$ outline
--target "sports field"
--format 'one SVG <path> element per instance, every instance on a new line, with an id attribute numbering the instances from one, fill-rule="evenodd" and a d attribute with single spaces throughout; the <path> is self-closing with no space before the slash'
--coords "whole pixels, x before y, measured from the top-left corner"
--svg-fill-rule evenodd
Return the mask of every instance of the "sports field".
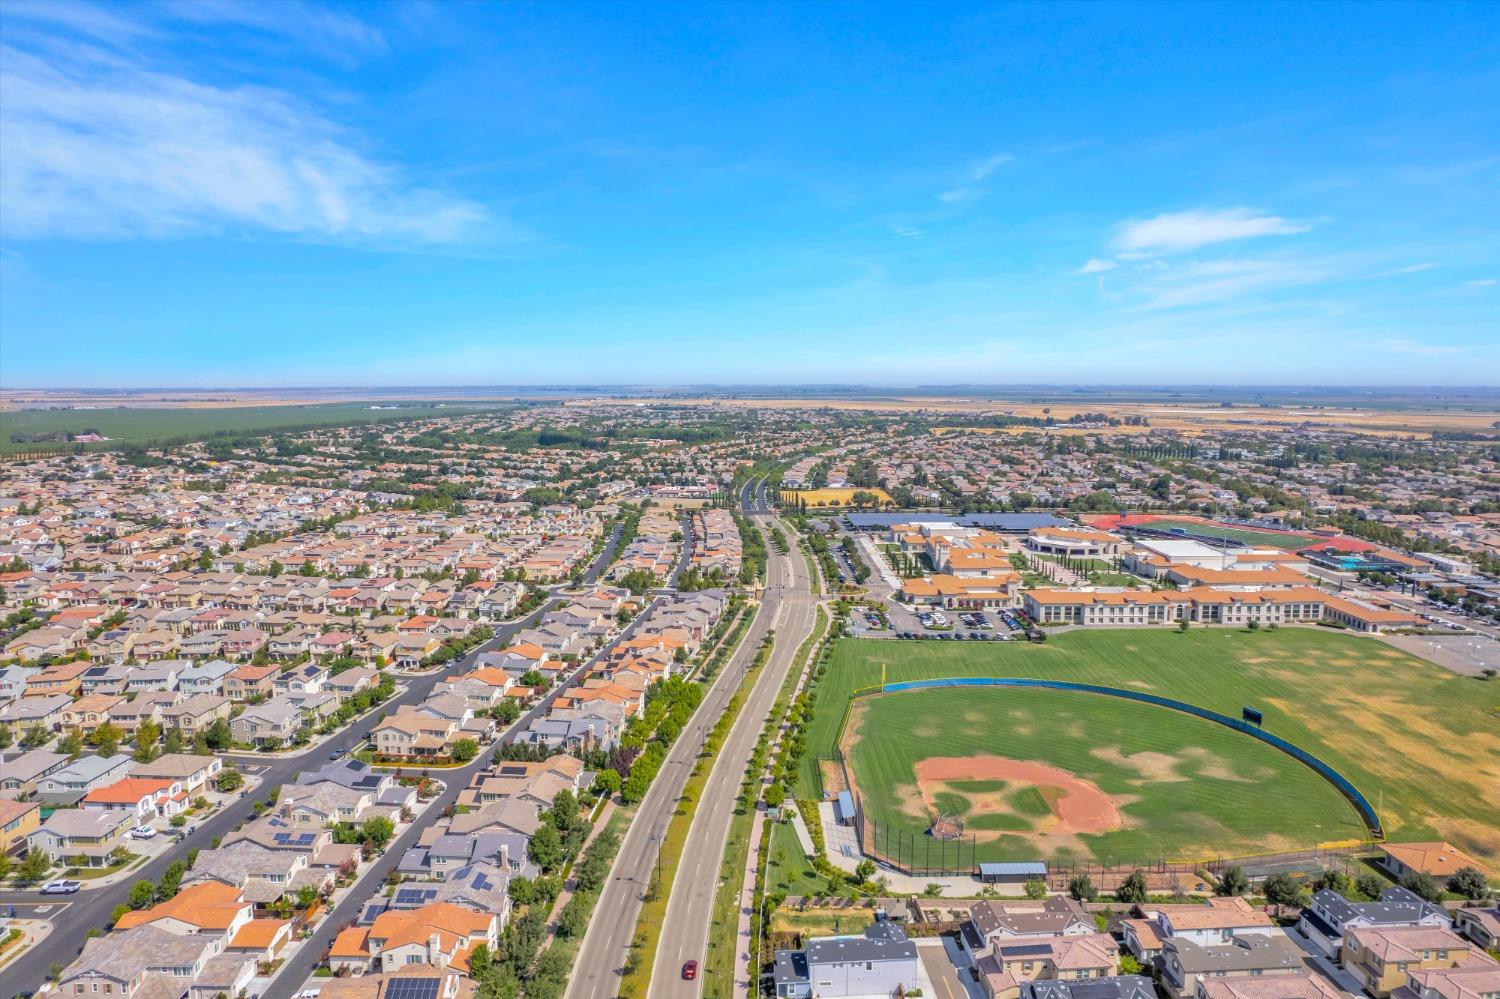
<path id="1" fill-rule="evenodd" d="M 1162 518 L 1143 525 L 1160 530 L 1180 530 L 1190 538 L 1215 538 L 1235 540 L 1255 547 L 1272 548 L 1295 551 L 1317 543 L 1317 538 L 1248 528 L 1237 528 L 1186 520 Z"/>
<path id="2" fill-rule="evenodd" d="M 886 681 L 963 676 L 1027 676 L 1141 689 L 1237 716 L 1245 704 L 1264 711 L 1266 729 L 1323 758 L 1377 804 L 1391 840 L 1444 838 L 1500 868 L 1500 684 L 1459 676 L 1377 641 L 1309 627 L 1256 632 L 1196 628 L 1185 634 L 1164 630 L 1077 631 L 1051 637 L 1045 645 L 841 640 L 820 683 L 798 794 L 815 797 L 821 790 L 817 758 L 832 756 L 853 690 Z M 928 800 L 971 821 L 999 848 L 1011 846 L 1002 834 L 1034 834 L 1037 845 L 1052 852 L 1160 856 L 1206 847 L 1211 854 L 1307 847 L 1361 834 L 1352 809 L 1312 772 L 1249 737 L 1167 709 L 1076 693 L 969 688 L 901 693 L 859 699 L 848 753 L 872 819 L 925 829 L 930 813 L 916 769 L 922 760 L 985 757 L 1050 765 L 1108 797 L 1122 816 L 1118 828 L 1101 832 L 1057 829 L 1055 808 L 1042 812 L 1020 783 L 986 791 L 983 777 L 927 782 Z M 1036 785 L 1043 800 L 1057 801 L 1061 792 Z"/>

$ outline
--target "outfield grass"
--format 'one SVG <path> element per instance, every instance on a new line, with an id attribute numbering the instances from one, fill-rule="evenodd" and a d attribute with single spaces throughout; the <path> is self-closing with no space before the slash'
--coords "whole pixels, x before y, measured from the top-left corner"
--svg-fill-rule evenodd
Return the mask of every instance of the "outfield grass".
<path id="1" fill-rule="evenodd" d="M 817 758 L 831 756 L 852 691 L 881 682 L 883 664 L 887 681 L 963 676 L 1018 676 L 1051 678 L 1141 689 L 1234 715 L 1246 704 L 1264 711 L 1266 729 L 1322 757 L 1377 803 L 1391 841 L 1443 838 L 1497 866 L 1500 861 L 1500 712 L 1500 685 L 1456 675 L 1378 641 L 1316 628 L 1283 628 L 1273 632 L 1194 628 L 1188 632 L 1139 629 L 1068 632 L 1039 645 L 840 640 L 820 686 L 799 779 L 798 796 L 818 796 Z M 1166 710 L 1122 701 L 1108 706 L 1119 711 L 1116 728 L 1098 728 L 1097 746 L 1122 748 L 1168 725 L 1191 723 L 1194 742 L 1232 760 L 1287 773 L 1262 755 L 1267 748 L 1251 739 Z M 1301 781 L 1292 795 L 1279 779 L 1275 783 L 1224 788 L 1265 815 L 1266 828 L 1281 824 L 1276 813 L 1304 807 Z M 1018 690 L 964 690 L 962 709 L 997 717 Z M 1101 696 L 1053 692 L 1045 710 L 1106 712 Z M 961 755 L 973 742 L 947 741 L 941 731 L 927 741 L 933 755 Z M 1188 802 L 1194 781 L 1168 783 L 1169 800 Z M 1310 827 L 1298 838 L 1304 846 L 1335 837 Z M 891 741 L 911 745 L 916 729 L 896 727 Z M 929 697 L 931 692 L 912 692 L 872 702 Z M 1090 700 L 1089 708 L 1070 708 L 1068 698 Z"/>
<path id="2" fill-rule="evenodd" d="M 933 793 L 938 811 L 963 817 L 978 840 L 975 856 L 979 861 L 1041 856 L 1114 861 L 1164 859 L 1193 860 L 1305 847 L 1320 842 L 1362 838 L 1365 830 L 1356 812 L 1331 785 L 1297 761 L 1240 733 L 1185 714 L 1111 698 L 1045 690 L 1013 690 L 976 697 L 977 690 L 952 688 L 882 695 L 862 701 L 860 737 L 851 751 L 851 766 L 869 817 L 903 832 L 920 865 L 930 819 L 915 784 L 914 764 L 926 757 L 988 755 L 1043 762 L 1085 779 L 1116 800 L 1125 825 L 1118 830 L 1095 835 L 1059 836 L 1047 833 L 1052 809 L 1042 790 L 1032 785 L 1001 793 L 963 793 L 956 789 Z M 882 732 L 906 732 L 904 739 L 878 738 Z"/>

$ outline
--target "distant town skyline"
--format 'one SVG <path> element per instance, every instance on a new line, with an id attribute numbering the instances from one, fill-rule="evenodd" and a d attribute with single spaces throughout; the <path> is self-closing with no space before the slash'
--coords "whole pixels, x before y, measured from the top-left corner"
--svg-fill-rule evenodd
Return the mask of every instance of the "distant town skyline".
<path id="1" fill-rule="evenodd" d="M 1491 386 L 1500 378 L 1500 85 L 1494 58 L 1500 11 L 1494 4 L 1282 5 L 537 5 L 11 2 L 0 8 L 0 387 L 538 386 L 1029 385 Z"/>

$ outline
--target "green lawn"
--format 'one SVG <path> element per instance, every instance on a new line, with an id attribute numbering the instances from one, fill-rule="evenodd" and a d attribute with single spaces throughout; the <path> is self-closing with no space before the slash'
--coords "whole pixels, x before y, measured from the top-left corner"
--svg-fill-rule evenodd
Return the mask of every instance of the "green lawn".
<path id="1" fill-rule="evenodd" d="M 1135 687 L 1237 716 L 1244 704 L 1263 710 L 1267 729 L 1321 756 L 1376 802 L 1392 841 L 1444 838 L 1495 865 L 1500 860 L 1500 731 L 1500 685 L 1459 676 L 1375 640 L 1315 628 L 1283 628 L 1273 632 L 1195 628 L 1184 634 L 1166 630 L 1082 630 L 1053 636 L 1043 645 L 840 640 L 820 686 L 797 796 L 816 797 L 820 790 L 816 758 L 831 755 L 852 690 L 880 683 L 883 663 L 887 681 L 957 676 L 1028 676 Z M 1253 801 L 1282 832 L 1295 832 L 1275 814 L 1306 809 L 1312 792 L 1279 762 L 1264 755 L 1270 748 L 1227 729 L 1161 709 L 1089 695 L 1038 691 L 1025 703 L 1050 718 L 1082 711 L 1113 724 L 1090 723 L 1090 742 L 1127 752 L 1158 731 L 1226 757 L 1253 774 L 1267 766 L 1278 778 L 1270 784 L 1220 786 L 1235 799 L 1218 809 L 1230 815 L 1244 811 L 1242 800 Z M 966 689 L 960 708 L 998 719 L 1021 691 Z M 929 755 L 964 755 L 976 743 L 939 731 L 923 743 Z M 1295 837 L 1304 845 L 1342 837 L 1324 833 L 1350 814 L 1343 809 Z M 1190 785 L 1215 786 L 1210 782 L 1174 781 L 1166 785 L 1171 801 L 1203 807 Z M 913 692 L 872 700 L 878 712 L 900 712 L 901 698 L 930 698 L 933 692 Z M 916 728 L 894 721 L 895 742 L 911 748 Z M 992 724 L 974 738 L 997 740 L 1013 737 Z"/>
<path id="2" fill-rule="evenodd" d="M 1208 537 L 1230 539 L 1243 542 L 1252 546 L 1276 548 L 1295 551 L 1316 543 L 1311 538 L 1274 532 L 1209 525 L 1193 521 L 1165 518 L 1142 525 L 1150 528 L 1162 530 L 1182 529 L 1189 537 Z"/>
<path id="3" fill-rule="evenodd" d="M 977 860 L 1075 856 L 1106 861 L 1169 859 L 1191 860 L 1295 848 L 1365 835 L 1357 814 L 1334 788 L 1308 768 L 1266 745 L 1200 718 L 1106 697 L 1041 690 L 978 691 L 965 688 L 904 692 L 865 699 L 851 765 L 869 816 L 905 835 L 900 839 L 921 863 L 931 816 L 920 804 L 913 765 L 923 758 L 986 755 L 1043 762 L 1089 781 L 1117 801 L 1124 824 L 1118 831 L 1074 837 L 1032 836 L 1048 828 L 1052 810 L 1043 790 L 1027 784 L 1004 792 L 964 792 L 960 787 L 931 794 L 939 812 L 961 816 L 978 839 Z M 881 732 L 902 732 L 905 739 L 870 738 Z M 1266 807 L 1269 788 L 1276 807 Z"/>

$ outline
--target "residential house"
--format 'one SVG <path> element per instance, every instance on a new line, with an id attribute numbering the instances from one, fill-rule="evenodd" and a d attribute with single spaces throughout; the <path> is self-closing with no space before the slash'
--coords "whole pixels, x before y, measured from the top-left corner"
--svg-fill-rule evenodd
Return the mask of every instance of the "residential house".
<path id="1" fill-rule="evenodd" d="M 1500 949 L 1500 905 L 1492 905 L 1486 908 L 1476 907 L 1461 908 L 1453 911 L 1454 928 L 1456 932 L 1488 951 Z"/>
<path id="2" fill-rule="evenodd" d="M 186 697 L 201 694 L 220 694 L 224 692 L 226 678 L 239 667 L 232 663 L 219 659 L 215 659 L 202 663 L 187 667 L 178 676 L 179 689 Z"/>
<path id="3" fill-rule="evenodd" d="M 127 676 L 126 687 L 127 693 L 138 693 L 154 691 L 174 691 L 177 687 L 178 677 L 184 668 L 179 660 L 134 667 Z"/>
<path id="4" fill-rule="evenodd" d="M 62 996 L 114 999 L 211 999 L 215 994 L 237 995 L 247 988 L 256 971 L 254 959 L 224 954 L 225 942 L 221 936 L 175 934 L 156 925 L 142 925 L 126 930 L 119 929 L 97 938 L 87 939 L 79 957 L 63 970 L 58 980 L 57 993 Z"/>
<path id="5" fill-rule="evenodd" d="M 95 693 L 119 694 L 124 692 L 126 680 L 132 667 L 121 663 L 101 664 L 97 662 L 81 675 L 81 690 L 84 695 Z"/>
<path id="6" fill-rule="evenodd" d="M 473 999 L 478 986 L 471 978 L 454 970 L 440 970 L 426 964 L 414 964 L 402 967 L 388 974 L 374 973 L 355 976 L 330 978 L 322 982 L 319 993 L 320 999 L 401 999 L 416 994 L 433 999 Z"/>
<path id="7" fill-rule="evenodd" d="M 111 853 L 125 845 L 124 833 L 136 824 L 127 812 L 84 809 L 57 809 L 27 837 L 28 848 L 41 850 L 55 861 L 66 859 L 70 863 L 81 859 L 79 866 L 107 866 Z"/>
<path id="8" fill-rule="evenodd" d="M 1398 988 L 1393 994 L 1397 999 L 1493 999 L 1500 994 L 1500 964 L 1476 960 L 1461 966 L 1409 971 L 1406 984 Z"/>
<path id="9" fill-rule="evenodd" d="M 205 693 L 189 697 L 161 711 L 161 723 L 165 729 L 178 729 L 189 738 L 209 728 L 216 722 L 230 719 L 233 705 L 229 699 L 219 694 Z"/>
<path id="10" fill-rule="evenodd" d="M 42 779 L 60 770 L 71 762 L 71 756 L 42 749 L 33 749 L 8 760 L 0 768 L 0 791 L 10 792 L 19 797 L 35 793 Z"/>
<path id="11" fill-rule="evenodd" d="M 776 995 L 785 999 L 809 999 L 813 997 L 840 997 L 905 995 L 920 987 L 918 950 L 897 924 L 881 918 L 867 928 L 864 934 L 816 938 L 809 940 L 804 951 L 783 950 L 775 952 L 772 976 Z"/>
<path id="12" fill-rule="evenodd" d="M 985 951 L 997 941 L 1066 936 L 1082 936 L 1096 933 L 1097 929 L 1091 916 L 1081 903 L 1065 897 L 1057 896 L 1042 901 L 1028 903 L 981 901 L 971 908 L 970 924 L 964 935 L 975 951 Z"/>
<path id="13" fill-rule="evenodd" d="M 277 693 L 284 694 L 310 695 L 319 693 L 328 677 L 328 669 L 315 663 L 306 663 L 288 667 L 274 678 L 273 688 Z"/>
<path id="14" fill-rule="evenodd" d="M 91 790 L 113 783 L 129 774 L 132 761 L 129 756 L 118 754 L 108 757 L 85 755 L 39 780 L 36 793 L 39 800 L 49 805 L 72 805 L 77 803 Z"/>
<path id="15" fill-rule="evenodd" d="M 447 755 L 458 736 L 460 726 L 457 722 L 432 715 L 405 704 L 394 714 L 382 720 L 372 732 L 377 752 L 382 755 L 407 757 Z"/>
<path id="16" fill-rule="evenodd" d="M 84 809 L 122 812 L 131 815 L 135 824 L 145 824 L 156 818 L 181 814 L 188 807 L 189 797 L 179 782 L 166 779 L 139 777 L 126 777 L 111 784 L 93 789 L 83 797 L 80 806 Z"/>
<path id="17" fill-rule="evenodd" d="M 1382 856 L 1375 861 L 1398 882 L 1411 874 L 1425 875 L 1440 883 L 1463 867 L 1484 868 L 1477 860 L 1447 842 L 1434 841 L 1402 844 L 1382 843 L 1377 846 Z"/>
<path id="18" fill-rule="evenodd" d="M 265 665 L 241 665 L 224 677 L 224 693 L 236 702 L 244 702 L 259 698 L 269 698 L 273 693 L 273 677 L 282 668 L 274 663 Z"/>
<path id="19" fill-rule="evenodd" d="M 1296 927 L 1297 931 L 1325 954 L 1338 959 L 1345 932 L 1350 929 L 1370 927 L 1387 928 L 1410 926 L 1448 927 L 1452 924 L 1446 910 L 1423 899 L 1407 889 L 1397 886 L 1385 888 L 1377 901 L 1352 903 L 1339 893 L 1326 889 L 1314 893 L 1308 906 L 1303 909 Z"/>
<path id="20" fill-rule="evenodd" d="M 1409 972 L 1465 966 L 1469 964 L 1492 965 L 1493 961 L 1470 942 L 1446 928 L 1423 926 L 1393 928 L 1359 927 L 1349 929 L 1344 936 L 1341 964 L 1375 999 L 1388 999 L 1394 991 L 1406 984 Z"/>
<path id="21" fill-rule="evenodd" d="M 40 826 L 40 802 L 24 802 L 0 797 L 0 854 L 9 854 L 17 844 L 29 838 Z"/>
<path id="22" fill-rule="evenodd" d="M 182 753 L 162 754 L 148 763 L 136 763 L 131 770 L 134 777 L 162 779 L 178 782 L 189 795 L 199 795 L 223 769 L 223 758 L 216 756 L 204 756 Z"/>
<path id="23" fill-rule="evenodd" d="M 1187 939 L 1169 938 L 1164 940 L 1158 964 L 1162 973 L 1162 986 L 1170 995 L 1186 998 L 1195 994 L 1199 980 L 1205 978 L 1255 977 L 1300 973 L 1306 968 L 1303 952 L 1284 935 L 1237 935 L 1227 942 L 1202 945 Z"/>
<path id="24" fill-rule="evenodd" d="M 1022 982 L 1019 989 L 1019 999 L 1156 999 L 1156 991 L 1152 979 L 1141 975 L 1123 975 L 1083 980 L 1061 979 L 1047 979 Z M 1298 999 L 1298 997 L 1287 996 L 1276 999 Z M 1253 999 L 1249 995 L 1234 999 Z M 1334 994 L 1325 999 L 1338 999 Z M 1274 999 L 1268 995 L 1265 999 Z"/>
<path id="25" fill-rule="evenodd" d="M 77 728 L 88 734 L 109 720 L 109 711 L 125 701 L 123 695 L 99 692 L 84 695 L 62 710 L 61 724 L 64 729 Z"/>
<path id="26" fill-rule="evenodd" d="M 249 706 L 229 723 L 234 741 L 254 745 L 258 747 L 273 742 L 285 744 L 292 740 L 303 723 L 304 713 L 299 704 L 286 697 L 277 697 L 261 704 Z"/>
<path id="27" fill-rule="evenodd" d="M 1326 975 L 1310 971 L 1300 973 L 1280 974 L 1268 977 L 1199 978 L 1195 999 L 1341 999 L 1346 995 Z"/>
<path id="28" fill-rule="evenodd" d="M 493 950 L 498 938 L 499 920 L 494 913 L 480 913 L 466 907 L 446 902 L 436 902 L 411 910 L 388 910 L 379 914 L 368 929 L 345 930 L 336 940 L 330 954 L 330 965 L 336 972 L 342 968 L 361 972 L 372 967 L 388 973 L 404 965 L 417 963 L 466 971 L 470 954 L 475 946 L 482 944 Z M 357 942 L 345 935 L 357 932 L 362 938 Z"/>
<path id="29" fill-rule="evenodd" d="M 1041 979 L 1063 979 L 1079 981 L 1113 976 L 1118 970 L 1118 947 L 1107 934 L 1090 933 L 1081 935 L 1033 936 L 1013 938 L 997 937 L 986 952 L 975 962 L 981 986 L 990 999 L 1017 999 L 1021 982 Z"/>
<path id="30" fill-rule="evenodd" d="M 176 704 L 180 697 L 175 691 L 154 691 L 135 695 L 135 699 L 117 704 L 109 710 L 109 719 L 112 724 L 131 735 L 135 733 L 141 724 L 148 721 L 159 725 L 162 718 L 162 711 Z"/>
<path id="31" fill-rule="evenodd" d="M 312 886 L 321 892 L 330 887 L 334 879 L 334 871 L 310 865 L 310 854 L 295 851 L 269 849 L 249 840 L 240 840 L 218 848 L 201 850 L 191 870 L 185 876 L 185 883 L 207 880 L 218 881 L 237 889 L 245 899 L 262 908 L 268 906 L 284 895 L 293 894 L 305 886 Z"/>
<path id="32" fill-rule="evenodd" d="M 355 667 L 330 676 L 323 684 L 323 690 L 334 695 L 341 705 L 363 690 L 375 687 L 378 683 L 379 675 L 376 670 L 365 667 Z"/>
<path id="33" fill-rule="evenodd" d="M 1136 907 L 1141 915 L 1123 922 L 1124 945 L 1144 964 L 1160 954 L 1160 942 L 1174 936 L 1204 945 L 1226 942 L 1240 936 L 1272 936 L 1276 931 L 1272 919 L 1264 912 L 1253 907 L 1243 897 L 1211 897 L 1206 905 L 1189 904 Z"/>
<path id="34" fill-rule="evenodd" d="M 51 732 L 61 725 L 64 711 L 73 704 L 72 697 L 65 694 L 42 696 L 24 696 L 0 707 L 0 724 L 10 726 L 14 732 L 22 732 L 35 726 L 39 726 Z"/>

